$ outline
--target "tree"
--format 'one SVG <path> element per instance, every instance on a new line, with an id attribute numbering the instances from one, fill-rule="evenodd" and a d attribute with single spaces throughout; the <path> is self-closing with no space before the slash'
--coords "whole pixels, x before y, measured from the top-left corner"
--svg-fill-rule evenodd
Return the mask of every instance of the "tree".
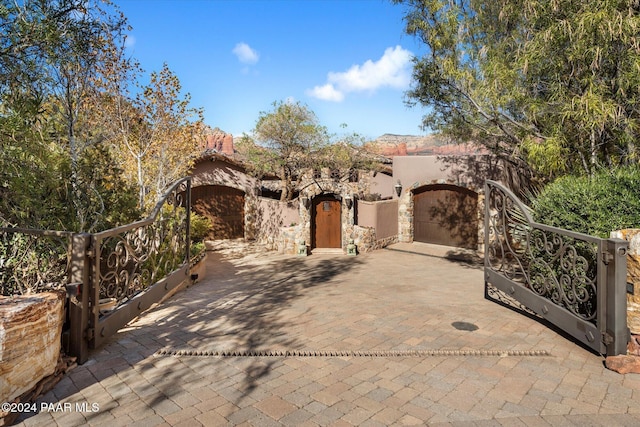
<path id="1" fill-rule="evenodd" d="M 149 84 L 141 89 L 134 99 L 119 98 L 114 100 L 116 104 L 110 112 L 115 115 L 119 128 L 117 141 L 120 146 L 119 153 L 125 170 L 131 180 L 137 183 L 139 204 L 140 208 L 153 207 L 170 183 L 186 175 L 201 148 L 204 129 L 202 110 L 189 107 L 190 94 L 180 97 L 181 85 L 176 75 L 164 64 L 161 71 L 151 73 Z"/>
<path id="2" fill-rule="evenodd" d="M 239 151 L 246 156 L 253 171 L 256 175 L 274 174 L 279 177 L 282 183 L 281 201 L 291 200 L 293 196 L 293 177 L 303 170 L 314 166 L 314 155 L 328 144 L 329 136 L 327 129 L 319 124 L 317 117 L 308 107 L 297 102 L 281 102 L 273 102 L 273 111 L 260 113 L 253 132 L 256 142 L 245 135 L 238 146 Z"/>
<path id="3" fill-rule="evenodd" d="M 122 36 L 127 21 L 121 14 L 102 8 L 102 3 L 91 0 L 30 0 L 21 2 L 0 0 L 0 143 L 0 193 L 8 198 L 0 204 L 0 216 L 7 222 L 24 226 L 91 231 L 108 224 L 108 218 L 116 218 L 106 210 L 113 209 L 101 193 L 103 176 L 94 174 L 101 171 L 108 177 L 113 154 L 99 146 L 104 140 L 104 129 L 96 125 L 92 111 L 98 111 L 95 82 L 100 69 L 101 53 L 107 45 Z M 121 194 L 127 193 L 127 186 L 119 182 Z M 127 207 L 119 207 L 121 213 L 130 213 Z"/>
<path id="4" fill-rule="evenodd" d="M 471 141 L 482 144 L 513 167 L 519 173 L 545 181 L 566 173 L 591 173 L 603 166 L 612 167 L 637 161 L 638 152 L 634 143 L 640 132 L 640 47 L 637 36 L 640 29 L 640 7 L 636 1 L 612 0 L 570 0 L 566 1 L 502 0 L 489 2 L 476 0 L 393 0 L 406 6 L 406 32 L 419 38 L 427 46 L 427 54 L 414 59 L 413 88 L 407 93 L 410 104 L 422 104 L 431 108 L 422 124 L 462 142 Z"/>

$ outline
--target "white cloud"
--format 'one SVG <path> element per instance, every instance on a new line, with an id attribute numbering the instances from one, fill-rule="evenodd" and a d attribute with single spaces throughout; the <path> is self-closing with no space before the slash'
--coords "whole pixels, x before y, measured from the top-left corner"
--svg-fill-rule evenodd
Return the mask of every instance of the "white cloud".
<path id="1" fill-rule="evenodd" d="M 322 86 L 316 86 L 312 89 L 306 91 L 306 94 L 312 97 L 319 99 L 328 101 L 341 102 L 344 98 L 344 94 L 340 91 L 335 89 L 332 83 L 328 83 Z"/>
<path id="2" fill-rule="evenodd" d="M 412 53 L 398 45 L 394 48 L 387 48 L 381 58 L 377 61 L 367 60 L 363 65 L 354 65 L 345 72 L 328 72 L 327 83 L 322 86 L 316 86 L 312 89 L 307 91 L 308 95 L 324 100 L 338 102 L 342 101 L 346 93 L 364 91 L 372 92 L 381 87 L 390 87 L 400 89 L 406 88 L 410 82 L 410 68 Z"/>
<path id="3" fill-rule="evenodd" d="M 232 52 L 238 59 L 241 63 L 248 64 L 252 65 L 257 63 L 259 59 L 259 54 L 246 43 L 237 43 Z"/>

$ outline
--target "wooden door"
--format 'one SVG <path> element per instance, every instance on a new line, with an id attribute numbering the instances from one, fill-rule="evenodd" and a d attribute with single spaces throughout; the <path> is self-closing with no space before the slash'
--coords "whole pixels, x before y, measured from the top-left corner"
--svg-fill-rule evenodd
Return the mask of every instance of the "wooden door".
<path id="1" fill-rule="evenodd" d="M 192 205 L 195 212 L 201 215 L 208 217 L 212 222 L 213 227 L 209 237 L 215 240 L 221 239 L 244 238 L 244 212 L 245 196 L 243 191 L 234 188 L 223 186 L 211 185 L 209 186 L 197 186 L 192 189 Z"/>
<path id="2" fill-rule="evenodd" d="M 414 241 L 473 249 L 477 249 L 478 228 L 477 193 L 467 189 L 451 185 L 438 184 L 424 187 L 414 193 Z"/>
<path id="3" fill-rule="evenodd" d="M 342 248 L 341 235 L 341 202 L 332 197 L 322 196 L 314 198 L 312 209 L 313 222 L 312 239 L 312 248 Z"/>

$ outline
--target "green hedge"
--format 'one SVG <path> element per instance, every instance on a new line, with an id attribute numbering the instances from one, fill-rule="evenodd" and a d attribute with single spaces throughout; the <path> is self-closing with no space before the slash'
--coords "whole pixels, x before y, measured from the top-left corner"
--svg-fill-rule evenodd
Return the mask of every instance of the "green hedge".
<path id="1" fill-rule="evenodd" d="M 532 205 L 535 220 L 540 223 L 608 239 L 611 231 L 628 228 L 640 228 L 640 168 L 636 167 L 618 169 L 614 171 L 602 171 L 593 176 L 568 176 L 560 178 L 547 186 L 535 199 Z"/>

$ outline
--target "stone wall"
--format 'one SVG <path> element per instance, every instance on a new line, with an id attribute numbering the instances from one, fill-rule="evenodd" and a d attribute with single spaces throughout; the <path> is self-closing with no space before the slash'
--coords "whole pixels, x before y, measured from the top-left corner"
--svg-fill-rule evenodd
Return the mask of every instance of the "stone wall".
<path id="1" fill-rule="evenodd" d="M 277 251 L 282 254 L 291 255 L 297 254 L 298 244 L 301 240 L 305 240 L 305 242 L 308 246 L 308 241 L 304 237 L 304 233 L 303 226 L 300 224 L 295 226 L 283 227 L 280 228 L 280 233 L 279 237 L 277 241 Z"/>
<path id="2" fill-rule="evenodd" d="M 624 229 L 626 230 L 615 231 L 611 233 L 611 237 L 623 239 L 629 241 L 629 249 L 627 253 L 627 282 L 634 284 L 634 294 L 627 293 L 627 323 L 632 335 L 640 335 L 640 229 Z"/>
<path id="3" fill-rule="evenodd" d="M 255 229 L 255 239 L 260 243 L 265 245 L 267 249 L 276 249 L 279 236 L 283 227 L 290 227 L 300 223 L 299 207 L 298 206 L 299 202 L 297 199 L 290 202 L 283 202 L 272 199 L 257 197 L 257 209 L 255 217 L 255 225 L 250 228 Z"/>
<path id="4" fill-rule="evenodd" d="M 382 238 L 377 238 L 375 228 L 356 225 L 353 228 L 353 236 L 354 244 L 356 245 L 358 253 L 365 253 L 380 249 L 392 244 L 398 242 L 398 235 L 389 236 Z"/>

